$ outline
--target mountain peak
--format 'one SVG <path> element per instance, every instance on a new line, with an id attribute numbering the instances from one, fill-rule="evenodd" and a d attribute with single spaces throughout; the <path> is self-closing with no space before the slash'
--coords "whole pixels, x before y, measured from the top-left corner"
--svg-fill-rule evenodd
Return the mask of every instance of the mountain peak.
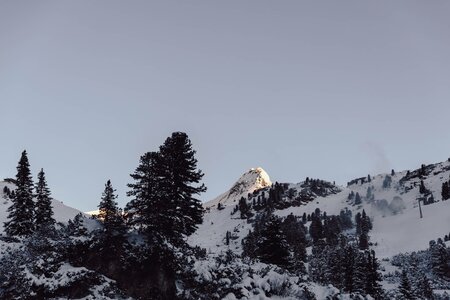
<path id="1" fill-rule="evenodd" d="M 216 205 L 220 203 L 223 205 L 227 203 L 231 203 L 236 202 L 242 197 L 246 197 L 248 193 L 251 193 L 255 191 L 272 185 L 270 178 L 266 171 L 260 167 L 252 168 L 243 174 L 235 183 L 230 190 L 213 200 L 206 203 L 206 206 L 209 207 Z"/>
<path id="2" fill-rule="evenodd" d="M 266 171 L 262 168 L 260 167 L 256 167 L 258 168 L 252 168 L 241 176 L 239 180 L 237 181 L 235 185 L 240 183 L 244 183 L 247 187 L 252 188 L 253 188 L 252 192 L 255 190 L 267 187 L 271 185 L 272 185 L 272 183 L 269 176 Z"/>

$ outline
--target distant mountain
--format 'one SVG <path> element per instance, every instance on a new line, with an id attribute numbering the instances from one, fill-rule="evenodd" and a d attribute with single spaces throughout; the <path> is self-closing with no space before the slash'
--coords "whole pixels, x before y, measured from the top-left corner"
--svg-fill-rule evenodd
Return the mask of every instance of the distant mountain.
<path id="1" fill-rule="evenodd" d="M 349 181 L 347 186 L 338 186 L 326 181 L 309 179 L 296 184 L 288 183 L 278 183 L 283 189 L 281 202 L 277 204 L 274 214 L 284 217 L 290 214 L 300 216 L 314 212 L 317 208 L 329 215 L 338 215 L 341 210 L 348 209 L 355 215 L 363 210 L 369 215 L 373 223 L 373 228 L 370 234 L 370 240 L 379 257 L 390 257 L 399 253 L 427 249 L 430 240 L 444 237 L 450 230 L 450 201 L 442 201 L 441 191 L 443 183 L 450 180 L 450 161 L 424 166 L 414 170 L 366 176 Z M 193 245 L 198 245 L 214 253 L 219 253 L 231 247 L 235 251 L 241 251 L 241 240 L 252 228 L 253 217 L 241 219 L 238 213 L 233 213 L 241 197 L 245 198 L 250 208 L 259 197 L 267 197 L 272 184 L 268 175 L 261 167 L 245 172 L 230 189 L 218 197 L 204 204 L 206 211 L 203 223 L 189 241 Z M 354 199 L 349 199 L 349 195 L 359 193 L 362 203 L 356 204 Z M 227 232 L 232 233 L 232 242 L 230 246 L 224 245 Z M 420 218 L 418 202 L 421 198 L 423 218 Z M 421 180 L 427 193 L 420 193 Z M 251 208 L 255 217 L 259 210 Z"/>

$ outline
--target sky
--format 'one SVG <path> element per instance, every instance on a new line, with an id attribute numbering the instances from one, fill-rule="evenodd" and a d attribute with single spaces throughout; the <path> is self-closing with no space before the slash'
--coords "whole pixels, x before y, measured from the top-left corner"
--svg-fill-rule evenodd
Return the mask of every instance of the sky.
<path id="1" fill-rule="evenodd" d="M 417 168 L 420 164 L 439 162 L 450 158 L 450 1 L 266 1 L 262 0 L 234 1 L 25 1 L 7 0 L 0 2 L 0 178 L 14 177 L 21 151 L 28 150 L 33 176 L 43 167 L 54 198 L 83 211 L 96 209 L 106 182 L 109 178 L 117 190 L 119 205 L 123 207 L 130 199 L 126 198 L 127 184 L 143 153 L 156 150 L 173 131 L 185 131 L 191 139 L 208 191 L 199 197 L 204 201 L 211 199 L 228 189 L 239 176 L 250 168 L 260 166 L 267 171 L 273 181 L 298 182 L 309 176 L 343 184 L 356 177 L 396 170 Z"/>

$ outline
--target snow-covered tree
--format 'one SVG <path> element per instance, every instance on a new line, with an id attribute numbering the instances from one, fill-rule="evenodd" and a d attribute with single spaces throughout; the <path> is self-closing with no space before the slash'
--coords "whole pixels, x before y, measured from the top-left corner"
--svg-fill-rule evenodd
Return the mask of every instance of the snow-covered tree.
<path id="1" fill-rule="evenodd" d="M 411 300 L 415 299 L 414 293 L 413 293 L 409 279 L 407 274 L 405 270 L 403 270 L 401 276 L 401 281 L 399 286 L 398 291 L 400 295 L 400 299 L 405 300 Z"/>
<path id="2" fill-rule="evenodd" d="M 46 227 L 52 226 L 56 223 L 53 217 L 53 212 L 51 202 L 52 200 L 50 190 L 47 185 L 47 184 L 44 172 L 42 168 L 38 175 L 38 182 L 36 185 L 36 194 L 35 217 L 35 225 L 37 230 L 41 228 Z"/>
<path id="3" fill-rule="evenodd" d="M 8 209 L 8 220 L 4 225 L 6 233 L 10 236 L 23 236 L 30 235 L 34 229 L 34 212 L 33 189 L 33 183 L 30 170 L 30 167 L 26 151 L 23 151 L 17 167 L 17 172 L 15 181 L 16 187 L 14 193 L 11 193 L 10 197 L 12 204 Z"/>
<path id="4" fill-rule="evenodd" d="M 430 241 L 430 247 L 429 247 L 431 254 L 431 262 L 433 273 L 438 276 L 442 278 L 448 276 L 449 268 L 448 264 L 449 258 L 446 247 L 442 239 L 439 238 L 437 241 Z"/>
<path id="5" fill-rule="evenodd" d="M 135 171 L 131 176 L 135 181 L 127 186 L 132 189 L 126 194 L 134 198 L 125 206 L 125 215 L 129 225 L 136 228 L 148 238 L 162 240 L 166 234 L 169 226 L 168 212 L 169 200 L 163 197 L 160 178 L 159 153 L 155 152 L 148 152 L 141 156 L 139 164 Z"/>
<path id="6" fill-rule="evenodd" d="M 282 224 L 280 218 L 275 216 L 271 216 L 265 225 L 261 233 L 261 239 L 258 243 L 258 256 L 262 262 L 273 264 L 284 267 L 288 267 L 290 260 L 289 245 L 286 239 L 286 236 L 282 229 Z"/>
<path id="7" fill-rule="evenodd" d="M 68 222 L 67 229 L 69 235 L 71 236 L 80 237 L 87 236 L 88 234 L 87 228 L 84 225 L 84 218 L 85 218 L 82 213 L 78 213 L 74 218 L 73 220 L 69 220 Z"/>
<path id="8" fill-rule="evenodd" d="M 161 168 L 162 191 L 164 200 L 169 202 L 167 213 L 170 223 L 169 229 L 173 238 L 178 239 L 183 235 L 191 235 L 197 229 L 197 225 L 202 223 L 204 210 L 200 200 L 195 197 L 206 190 L 205 184 L 195 185 L 199 184 L 204 175 L 201 170 L 197 170 L 197 160 L 195 157 L 196 151 L 193 150 L 191 142 L 186 133 L 182 132 L 174 132 L 164 143 L 160 148 Z"/>
<path id="9" fill-rule="evenodd" d="M 105 187 L 99 206 L 99 213 L 97 216 L 101 221 L 103 225 L 105 234 L 108 236 L 119 235 L 123 235 L 125 230 L 125 226 L 123 220 L 121 211 L 119 209 L 115 200 L 118 197 L 114 194 L 115 190 L 113 188 L 110 180 L 108 180 Z"/>

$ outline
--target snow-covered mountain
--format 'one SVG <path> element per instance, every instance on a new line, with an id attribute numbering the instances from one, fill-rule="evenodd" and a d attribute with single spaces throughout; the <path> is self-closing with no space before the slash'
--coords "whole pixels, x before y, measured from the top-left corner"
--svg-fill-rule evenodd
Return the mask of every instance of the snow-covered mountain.
<path id="1" fill-rule="evenodd" d="M 412 171 L 392 172 L 362 177 L 348 182 L 348 186 L 335 186 L 328 182 L 323 193 L 314 193 L 310 185 L 305 181 L 295 184 L 290 183 L 282 184 L 284 191 L 282 200 L 284 207 L 275 210 L 275 214 L 282 217 L 292 214 L 301 217 L 304 213 L 310 214 L 318 208 L 329 215 L 338 215 L 340 211 L 347 208 L 355 215 L 363 210 L 370 216 L 373 226 L 370 236 L 372 247 L 380 258 L 391 257 L 396 254 L 426 249 L 429 245 L 429 241 L 443 237 L 450 232 L 450 201 L 442 201 L 441 190 L 443 182 L 449 181 L 450 171 L 450 161 L 424 166 Z M 272 184 L 268 175 L 261 167 L 250 170 L 241 176 L 231 189 L 214 199 L 204 204 L 206 211 L 203 224 L 199 226 L 197 232 L 188 239 L 192 245 L 198 245 L 205 248 L 212 253 L 219 253 L 229 249 L 241 252 L 241 241 L 252 228 L 251 220 L 241 218 L 235 210 L 240 198 L 245 197 L 249 206 L 260 196 L 267 196 L 269 188 Z M 434 199 L 423 203 L 434 201 L 427 205 L 420 205 L 424 218 L 420 218 L 418 199 L 424 195 L 419 192 L 422 180 L 427 192 L 427 198 Z M 351 193 L 360 195 L 362 200 L 360 204 L 355 204 L 355 199 L 348 199 Z M 230 245 L 225 245 L 227 231 L 231 233 L 231 240 Z"/>
<path id="2" fill-rule="evenodd" d="M 232 186 L 229 190 L 212 200 L 205 203 L 204 206 L 207 212 L 204 217 L 203 223 L 193 235 L 189 237 L 189 242 L 193 245 L 198 245 L 210 251 L 218 251 L 223 250 L 226 232 L 242 232 L 247 231 L 251 226 L 237 216 L 233 216 L 231 213 L 241 197 L 248 197 L 248 194 L 271 186 L 272 183 L 268 174 L 260 167 L 253 168 L 243 174 Z M 240 240 L 235 240 L 232 245 L 235 250 L 239 250 L 239 244 Z"/>
<path id="3" fill-rule="evenodd" d="M 263 188 L 270 187 L 272 183 L 269 176 L 263 168 L 259 167 L 257 168 L 253 168 L 248 171 L 242 175 L 228 191 L 224 193 L 212 200 L 205 203 L 205 208 L 209 208 L 216 207 L 219 203 L 223 206 L 227 206 L 234 205 L 242 197 L 247 197 L 248 193 L 252 193 L 256 190 L 259 190 Z"/>
<path id="4" fill-rule="evenodd" d="M 450 200 L 450 190 L 443 194 L 443 187 L 450 185 L 450 161 L 422 166 L 415 170 L 366 175 L 349 181 L 346 186 L 339 186 L 330 181 L 308 178 L 298 183 L 286 183 L 272 182 L 268 174 L 261 167 L 248 170 L 224 193 L 204 204 L 205 210 L 203 222 L 187 241 L 192 247 L 188 253 L 187 274 L 194 277 L 177 282 L 180 291 L 192 294 L 190 299 L 196 299 L 196 293 L 205 297 L 200 299 L 342 299 L 372 299 L 369 292 L 348 289 L 342 281 L 330 282 L 330 278 L 322 279 L 317 276 L 317 272 L 335 270 L 343 277 L 344 272 L 362 272 L 354 257 L 354 262 L 345 262 L 349 267 L 345 269 L 342 261 L 349 252 L 358 258 L 370 259 L 369 250 L 374 250 L 378 259 L 375 270 L 380 275 L 377 281 L 385 292 L 380 299 L 397 299 L 401 293 L 399 289 L 402 271 L 407 270 L 412 285 L 424 279 L 439 299 L 449 299 L 450 285 L 446 271 L 441 274 L 436 271 L 435 261 L 436 249 L 440 249 L 447 253 L 443 261 L 450 273 L 450 251 L 442 241 L 438 241 L 443 248 L 436 247 L 432 249 L 429 242 L 445 237 L 448 245 L 450 226 Z M 281 224 L 272 236 L 286 235 L 280 243 L 287 242 L 287 236 L 283 228 L 289 219 L 296 222 L 295 241 L 300 241 L 304 248 L 289 248 L 289 257 L 294 259 L 287 264 L 280 264 L 249 256 L 249 239 L 257 233 L 260 241 L 268 240 L 268 235 L 262 236 L 262 232 L 274 224 Z M 3 223 L 7 218 L 7 209 L 11 204 L 3 192 L 5 186 L 12 190 L 15 186 L 8 182 L 0 182 L 0 257 L 11 251 L 11 247 L 18 250 L 23 246 L 20 240 L 11 240 L 3 234 Z M 67 264 L 59 266 L 57 274 L 66 274 L 62 277 L 44 279 L 57 287 L 66 288 L 61 278 L 72 277 L 67 274 L 77 272 L 79 281 L 85 281 L 87 269 Z M 339 228 L 339 245 L 328 243 L 328 238 L 323 231 L 323 236 L 315 239 L 312 232 L 314 219 L 325 226 Z M 81 212 L 53 199 L 54 218 L 59 222 L 67 222 Z M 358 223 L 355 217 L 364 211 L 370 219 L 372 229 L 368 231 L 370 246 L 360 247 L 361 235 L 357 230 Z M 107 277 L 111 275 L 99 274 L 102 283 L 92 285 L 89 293 L 100 292 L 105 295 L 111 286 L 116 287 L 116 282 Z M 92 233 L 89 237 L 70 237 L 75 244 L 86 239 L 88 245 L 96 240 Z M 425 287 L 413 287 L 418 299 L 429 299 L 424 296 Z M 92 229 L 99 224 L 94 220 L 85 217 L 84 224 Z M 120 289 L 116 289 L 109 299 L 115 299 L 121 295 Z M 343 228 L 344 220 L 350 213 L 350 226 Z M 134 234 L 132 238 L 135 247 L 140 247 L 140 241 Z M 298 266 L 297 253 L 304 253 L 304 259 Z M 330 223 L 335 216 L 340 216 L 339 223 Z M 280 255 L 279 247 L 268 252 Z M 371 269 L 370 264 L 363 267 L 364 273 Z M 352 273 L 351 280 L 355 282 L 357 276 Z M 333 261 L 336 254 L 341 261 Z M 10 263 L 16 259 L 9 255 Z M 370 276 L 364 275 L 365 281 Z"/>

